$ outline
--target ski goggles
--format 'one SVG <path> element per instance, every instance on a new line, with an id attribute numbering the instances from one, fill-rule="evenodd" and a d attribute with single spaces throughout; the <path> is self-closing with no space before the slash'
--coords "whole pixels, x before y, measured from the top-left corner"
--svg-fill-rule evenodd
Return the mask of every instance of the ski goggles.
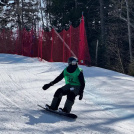
<path id="1" fill-rule="evenodd" d="M 74 60 L 69 64 L 74 65 L 78 64 L 78 61 L 76 60 Z"/>

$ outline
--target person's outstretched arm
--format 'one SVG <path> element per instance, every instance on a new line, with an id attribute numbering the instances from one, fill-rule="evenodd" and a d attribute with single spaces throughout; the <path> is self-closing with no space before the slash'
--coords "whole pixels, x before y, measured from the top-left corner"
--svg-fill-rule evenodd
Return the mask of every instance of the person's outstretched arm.
<path id="1" fill-rule="evenodd" d="M 49 83 L 44 85 L 42 88 L 43 90 L 47 90 L 50 86 L 52 86 L 60 81 L 64 78 L 63 71 L 60 75 L 55 78 L 55 80 Z"/>
<path id="2" fill-rule="evenodd" d="M 63 79 L 64 77 L 63 72 L 58 76 L 56 77 L 54 81 L 51 82 L 53 85 L 57 83 Z"/>

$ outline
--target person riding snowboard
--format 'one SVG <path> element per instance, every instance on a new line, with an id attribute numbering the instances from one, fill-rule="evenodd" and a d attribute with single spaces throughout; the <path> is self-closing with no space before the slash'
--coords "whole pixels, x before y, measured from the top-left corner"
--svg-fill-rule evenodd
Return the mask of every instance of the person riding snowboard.
<path id="1" fill-rule="evenodd" d="M 64 78 L 65 80 L 65 85 L 57 90 L 54 95 L 54 97 L 52 101 L 50 107 L 49 105 L 45 105 L 50 109 L 55 110 L 57 110 L 61 101 L 62 97 L 62 96 L 67 95 L 67 98 L 63 109 L 61 109 L 63 112 L 70 113 L 71 110 L 75 100 L 75 98 L 78 94 L 79 96 L 79 100 L 82 100 L 83 96 L 83 92 L 85 87 L 85 82 L 83 72 L 78 66 L 78 59 L 75 57 L 70 57 L 68 60 L 68 67 L 66 67 L 60 75 L 53 81 L 48 84 L 46 84 L 42 87 L 44 91 L 45 90 L 46 90 L 51 86 L 52 86 L 60 81 Z"/>

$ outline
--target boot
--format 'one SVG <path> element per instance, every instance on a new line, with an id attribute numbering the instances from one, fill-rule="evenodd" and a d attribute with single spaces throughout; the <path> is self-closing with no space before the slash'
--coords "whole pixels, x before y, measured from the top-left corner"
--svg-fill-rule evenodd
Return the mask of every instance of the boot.
<path id="1" fill-rule="evenodd" d="M 67 113 L 70 113 L 71 110 L 74 103 L 74 102 L 67 99 L 64 106 L 63 111 Z"/>
<path id="2" fill-rule="evenodd" d="M 52 110 L 57 110 L 59 106 L 61 99 L 61 98 L 54 97 L 52 101 L 51 106 L 50 106 Z"/>

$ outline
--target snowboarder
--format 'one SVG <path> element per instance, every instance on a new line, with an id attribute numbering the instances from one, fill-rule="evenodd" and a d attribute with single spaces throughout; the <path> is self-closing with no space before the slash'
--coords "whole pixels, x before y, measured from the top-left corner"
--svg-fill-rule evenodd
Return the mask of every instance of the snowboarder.
<path id="1" fill-rule="evenodd" d="M 42 90 L 46 90 L 51 86 L 52 86 L 60 81 L 64 78 L 65 80 L 65 85 L 57 90 L 54 95 L 54 97 L 52 101 L 50 106 L 48 105 L 47 105 L 50 109 L 55 110 L 57 110 L 61 101 L 62 97 L 62 96 L 67 95 L 67 98 L 63 109 L 61 109 L 63 112 L 70 113 L 71 110 L 75 100 L 75 98 L 78 94 L 79 96 L 79 100 L 82 100 L 83 96 L 83 92 L 85 87 L 85 84 L 83 72 L 78 66 L 78 59 L 75 57 L 70 57 L 68 60 L 68 67 L 66 67 L 60 75 L 53 81 L 48 84 L 45 84 L 42 88 L 44 89 Z"/>

